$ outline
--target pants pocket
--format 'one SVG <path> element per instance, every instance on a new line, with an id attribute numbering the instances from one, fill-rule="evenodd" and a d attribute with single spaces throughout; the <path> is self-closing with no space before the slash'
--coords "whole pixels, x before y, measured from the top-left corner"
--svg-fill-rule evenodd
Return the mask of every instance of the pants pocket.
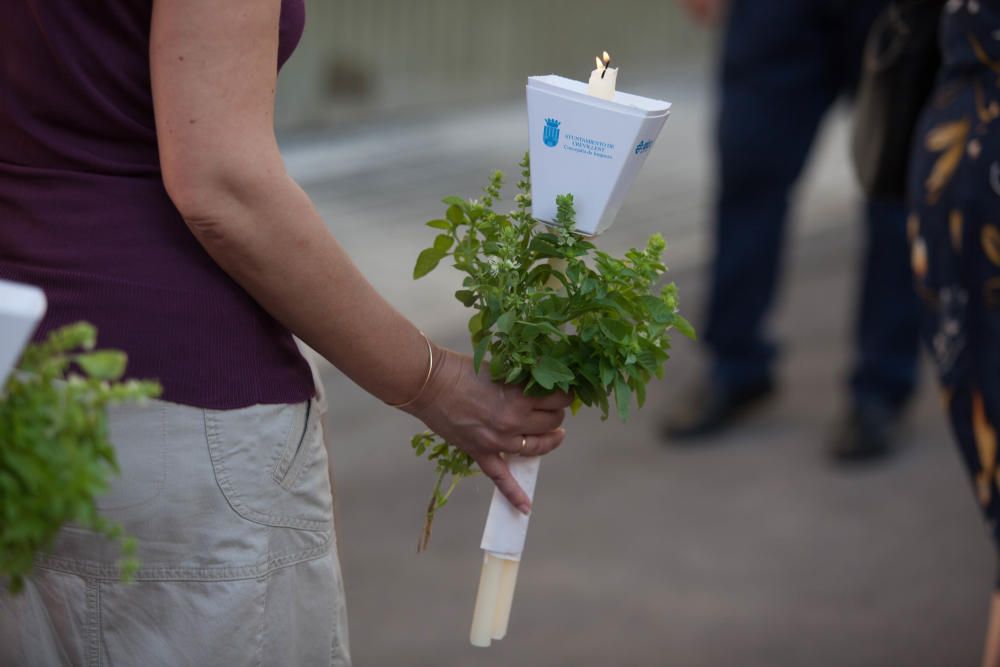
<path id="1" fill-rule="evenodd" d="M 313 402 L 309 401 L 303 404 L 296 406 L 297 410 L 293 415 L 286 439 L 285 445 L 272 470 L 272 479 L 284 488 L 289 490 L 293 487 L 297 477 L 297 473 L 302 471 L 303 463 L 308 457 L 300 455 L 309 433 L 310 422 L 312 418 Z M 304 411 L 304 415 L 299 414 Z"/>
<path id="2" fill-rule="evenodd" d="M 206 410 L 205 415 L 208 446 L 216 479 L 230 506 L 244 519 L 271 526 L 326 531 L 332 527 L 332 502 L 322 430 L 316 406 L 310 401 L 292 405 L 260 405 L 229 411 Z"/>

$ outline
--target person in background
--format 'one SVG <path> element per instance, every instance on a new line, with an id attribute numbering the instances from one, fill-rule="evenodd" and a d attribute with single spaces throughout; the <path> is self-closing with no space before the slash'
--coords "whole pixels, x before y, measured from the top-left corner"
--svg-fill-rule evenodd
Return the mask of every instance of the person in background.
<path id="1" fill-rule="evenodd" d="M 373 396 L 412 415 L 471 456 L 516 508 L 528 513 L 531 501 L 511 475 L 501 454 L 543 455 L 562 443 L 561 422 L 571 397 L 561 393 L 537 399 L 476 373 L 469 357 L 437 346 L 375 291 L 331 233 L 306 194 L 287 176 L 273 128 L 276 75 L 303 33 L 304 0 L 9 0 L 0 21 L 0 277 L 41 286 L 51 306 L 38 334 L 82 318 L 99 328 L 102 344 L 128 352 L 130 376 L 160 379 L 163 399 L 120 409 L 108 421 L 123 473 L 99 501 L 100 512 L 136 539 L 140 564 L 133 583 L 122 582 L 117 553 L 102 536 L 71 526 L 65 528 L 17 597 L 0 592 L 0 665 L 350 665 L 346 617 L 334 530 L 331 491 L 313 376 L 293 341 L 293 332 Z"/>
<path id="2" fill-rule="evenodd" d="M 773 367 L 777 348 L 764 334 L 764 319 L 771 306 L 779 276 L 790 193 L 801 173 L 823 117 L 840 96 L 853 90 L 859 75 L 865 37 L 873 20 L 887 0 L 818 0 L 807 2 L 776 0 L 679 0 L 697 20 L 710 24 L 724 22 L 720 80 L 720 111 L 715 132 L 718 154 L 715 247 L 708 312 L 703 336 L 711 353 L 711 370 L 689 402 L 667 417 L 667 437 L 677 440 L 714 433 L 730 425 L 741 412 L 771 396 L 775 390 Z M 872 459 L 890 452 L 892 429 L 915 386 L 919 343 L 919 305 L 908 276 L 904 205 L 897 201 L 868 201 L 865 208 L 867 239 L 855 331 L 856 356 L 850 378 L 850 402 L 847 414 L 832 433 L 831 455 L 839 461 Z"/>
<path id="3" fill-rule="evenodd" d="M 1000 7 L 1000 3 L 975 0 L 951 0 L 945 4 L 940 35 L 944 62 L 935 92 L 924 111 L 914 139 L 908 189 L 911 214 L 908 221 L 913 275 L 924 305 L 924 339 L 938 370 L 945 408 L 964 463 L 970 475 L 973 489 L 988 523 L 994 546 L 1000 556 L 1000 471 L 997 448 L 997 426 L 1000 422 Z M 1000 571 L 994 585 L 983 663 L 986 667 L 1000 667 Z"/>

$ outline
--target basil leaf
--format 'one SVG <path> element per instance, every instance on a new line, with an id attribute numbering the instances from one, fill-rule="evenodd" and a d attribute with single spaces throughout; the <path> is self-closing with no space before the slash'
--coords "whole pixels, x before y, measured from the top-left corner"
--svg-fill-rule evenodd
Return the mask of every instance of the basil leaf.
<path id="1" fill-rule="evenodd" d="M 573 382 L 574 376 L 571 370 L 561 362 L 551 357 L 546 356 L 539 359 L 537 363 L 532 367 L 531 373 L 536 382 L 547 390 L 553 389 L 557 382 Z"/>
<path id="2" fill-rule="evenodd" d="M 124 374 L 128 357 L 123 352 L 111 350 L 103 350 L 77 355 L 74 359 L 75 363 L 81 367 L 89 377 L 100 380 L 119 380 Z"/>
<path id="3" fill-rule="evenodd" d="M 507 311 L 499 317 L 496 323 L 496 328 L 498 332 L 506 334 L 510 332 L 515 321 L 515 316 L 513 312 Z"/>
<path id="4" fill-rule="evenodd" d="M 418 279 L 426 275 L 435 269 L 443 258 L 446 256 L 446 253 L 433 246 L 421 252 L 416 262 L 413 272 L 413 278 Z"/>
<path id="5" fill-rule="evenodd" d="M 617 410 L 619 417 L 622 421 L 627 421 L 629 414 L 629 409 L 631 393 L 630 389 L 624 378 L 619 374 L 615 376 L 614 390 Z"/>

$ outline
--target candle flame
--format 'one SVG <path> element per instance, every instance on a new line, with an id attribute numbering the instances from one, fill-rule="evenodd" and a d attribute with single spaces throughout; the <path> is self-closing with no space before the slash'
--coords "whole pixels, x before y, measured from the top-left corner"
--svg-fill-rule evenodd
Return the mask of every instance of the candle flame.
<path id="1" fill-rule="evenodd" d="M 606 68 L 610 62 L 611 58 L 608 52 L 604 51 L 602 56 L 603 66 Z"/>
<path id="2" fill-rule="evenodd" d="M 595 61 L 597 69 L 601 69 L 604 67 L 604 63 L 602 61 L 600 57 L 595 57 Z"/>

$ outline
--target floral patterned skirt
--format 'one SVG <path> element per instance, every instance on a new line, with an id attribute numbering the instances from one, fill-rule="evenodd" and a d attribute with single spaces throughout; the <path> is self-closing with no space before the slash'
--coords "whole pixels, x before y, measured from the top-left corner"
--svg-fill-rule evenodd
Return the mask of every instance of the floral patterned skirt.
<path id="1" fill-rule="evenodd" d="M 976 61 L 946 70 L 917 130 L 910 173 L 910 216 L 908 223 L 912 265 L 917 288 L 926 306 L 924 337 L 939 372 L 944 403 L 976 496 L 990 526 L 995 543 L 1000 546 L 1000 471 L 997 448 L 997 426 L 1000 422 L 1000 119 L 1000 55 L 1000 42 L 994 37 L 981 37 L 956 25 L 949 33 L 947 19 L 943 36 L 947 63 L 950 47 L 974 57 Z M 952 3 L 951 12 L 966 12 L 961 3 Z"/>

